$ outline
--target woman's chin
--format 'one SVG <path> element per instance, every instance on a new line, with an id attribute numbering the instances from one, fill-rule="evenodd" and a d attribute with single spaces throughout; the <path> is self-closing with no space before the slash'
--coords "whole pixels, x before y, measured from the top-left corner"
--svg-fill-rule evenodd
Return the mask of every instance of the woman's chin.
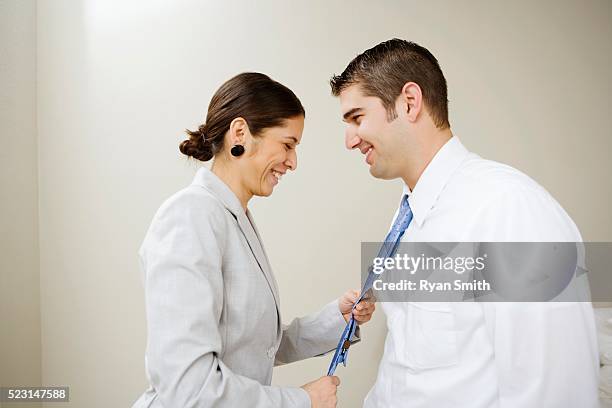
<path id="1" fill-rule="evenodd" d="M 274 190 L 274 186 L 269 183 L 264 183 L 264 184 L 260 186 L 260 189 L 258 193 L 256 194 L 255 195 L 263 197 L 267 197 L 271 195 L 272 194 Z"/>
<path id="2" fill-rule="evenodd" d="M 266 197 L 270 196 L 273 192 L 276 185 L 278 185 L 278 180 L 272 175 L 270 175 L 264 179 L 260 186 L 260 194 L 258 194 L 258 195 Z"/>

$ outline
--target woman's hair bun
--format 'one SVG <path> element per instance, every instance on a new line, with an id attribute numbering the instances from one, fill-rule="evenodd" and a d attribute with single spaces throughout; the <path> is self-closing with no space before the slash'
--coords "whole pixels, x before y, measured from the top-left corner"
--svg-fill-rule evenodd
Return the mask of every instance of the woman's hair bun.
<path id="1" fill-rule="evenodd" d="M 182 141 L 179 146 L 179 150 L 184 154 L 188 156 L 204 162 L 210 160 L 214 156 L 212 143 L 206 136 L 206 125 L 204 124 L 199 126 L 198 130 L 192 131 L 186 128 L 186 132 L 189 136 L 189 139 Z"/>

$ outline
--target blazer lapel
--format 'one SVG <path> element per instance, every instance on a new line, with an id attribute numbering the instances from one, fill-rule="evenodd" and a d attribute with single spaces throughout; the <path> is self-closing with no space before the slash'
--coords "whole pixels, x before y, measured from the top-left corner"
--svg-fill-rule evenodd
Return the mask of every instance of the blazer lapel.
<path id="1" fill-rule="evenodd" d="M 196 174 L 193 183 L 201 186 L 205 188 L 221 201 L 228 211 L 230 211 L 237 221 L 238 225 L 246 240 L 271 290 L 276 306 L 280 318 L 279 298 L 277 285 L 273 275 L 266 255 L 254 222 L 249 212 L 245 213 L 238 199 L 228 186 L 206 167 L 201 167 Z"/>
<path id="2" fill-rule="evenodd" d="M 254 223 L 247 209 L 247 214 L 243 211 L 241 211 L 237 218 L 239 225 L 246 238 L 251 249 L 261 269 L 265 276 L 273 295 L 278 309 L 279 309 L 279 304 L 278 291 L 275 279 L 272 273 L 270 265 Z"/>
<path id="3" fill-rule="evenodd" d="M 271 285 L 271 288 L 275 297 L 277 304 L 281 304 L 278 298 L 278 288 L 277 283 L 274 276 L 267 254 L 263 245 L 263 240 L 262 240 L 254 220 L 250 211 L 247 208 L 246 215 L 248 220 L 250 225 L 251 225 L 256 237 L 256 241 L 259 245 L 263 258 L 265 264 L 264 268 L 264 272 L 268 275 L 268 280 Z"/>

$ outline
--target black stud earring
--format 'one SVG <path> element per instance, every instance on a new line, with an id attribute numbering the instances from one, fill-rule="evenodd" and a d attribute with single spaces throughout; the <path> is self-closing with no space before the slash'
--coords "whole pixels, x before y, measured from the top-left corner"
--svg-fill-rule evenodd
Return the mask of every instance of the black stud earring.
<path id="1" fill-rule="evenodd" d="M 238 157 L 242 155 L 244 152 L 245 151 L 244 146 L 240 145 L 235 145 L 230 149 L 231 153 L 234 157 Z"/>

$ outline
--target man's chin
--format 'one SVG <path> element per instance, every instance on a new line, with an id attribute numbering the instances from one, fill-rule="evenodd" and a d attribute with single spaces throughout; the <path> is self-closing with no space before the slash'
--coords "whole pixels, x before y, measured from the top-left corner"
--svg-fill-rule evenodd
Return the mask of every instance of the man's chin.
<path id="1" fill-rule="evenodd" d="M 379 168 L 374 165 L 371 165 L 369 169 L 370 174 L 375 178 L 385 180 L 389 180 L 394 178 Z"/>

